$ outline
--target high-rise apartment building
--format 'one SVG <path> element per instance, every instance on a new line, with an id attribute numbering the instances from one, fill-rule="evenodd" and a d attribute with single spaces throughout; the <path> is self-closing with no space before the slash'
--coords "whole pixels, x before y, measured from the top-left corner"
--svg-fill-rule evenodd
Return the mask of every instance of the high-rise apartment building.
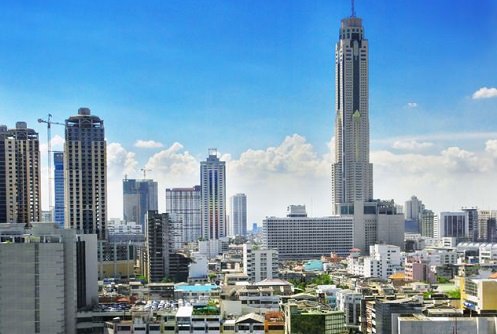
<path id="1" fill-rule="evenodd" d="M 169 275 L 169 255 L 172 249 L 169 230 L 171 222 L 168 214 L 155 211 L 149 211 L 147 214 L 147 219 L 145 232 L 146 246 L 146 256 L 147 258 L 145 272 L 147 279 L 151 282 L 159 282 Z"/>
<path id="2" fill-rule="evenodd" d="M 201 192 L 201 213 L 202 237 L 207 240 L 217 240 L 226 236 L 226 193 L 225 162 L 219 160 L 216 149 L 209 149 L 209 155 L 206 161 L 201 162 L 200 170 Z"/>
<path id="3" fill-rule="evenodd" d="M 78 233 L 89 234 L 96 233 L 99 239 L 105 239 L 106 235 L 105 225 L 107 218 L 107 196 L 106 145 L 103 120 L 92 114 L 89 108 L 80 108 L 77 115 L 69 117 L 65 122 L 64 174 L 65 178 L 65 227 L 77 229 Z"/>
<path id="4" fill-rule="evenodd" d="M 40 161 L 39 140 L 38 133 L 33 130 L 28 128 L 26 122 L 16 122 L 16 129 L 8 129 L 3 125 L 0 126 L 0 223 L 19 223 L 26 224 L 40 221 L 41 217 L 40 182 Z"/>
<path id="5" fill-rule="evenodd" d="M 53 156 L 54 168 L 54 205 L 53 218 L 54 223 L 60 227 L 60 228 L 64 228 L 64 156 L 63 152 L 54 152 Z"/>
<path id="6" fill-rule="evenodd" d="M 469 236 L 472 241 L 477 241 L 478 239 L 478 208 L 474 207 L 472 208 L 462 208 L 461 210 L 468 213 L 468 220 Z"/>
<path id="7" fill-rule="evenodd" d="M 182 242 L 185 243 L 192 242 L 197 240 L 202 236 L 200 206 L 201 190 L 201 186 L 197 185 L 191 188 L 170 188 L 166 189 L 166 212 L 172 216 L 175 216 L 176 220 L 181 221 L 183 234 L 182 237 Z"/>
<path id="8" fill-rule="evenodd" d="M 158 210 L 158 183 L 150 179 L 137 180 L 135 179 L 129 179 L 125 178 L 123 181 L 123 213 L 124 221 L 129 222 L 134 222 L 139 223 L 142 227 L 143 230 L 145 226 L 145 219 L 146 215 L 149 210 Z"/>
<path id="9" fill-rule="evenodd" d="M 335 131 L 335 162 L 332 166 L 332 194 L 333 210 L 336 215 L 341 213 L 340 204 L 349 203 L 356 201 L 367 201 L 373 199 L 373 168 L 369 160 L 369 104 L 368 81 L 368 41 L 365 37 L 361 18 L 357 18 L 353 12 L 352 16 L 342 20 L 335 52 L 336 70 L 336 108 Z"/>
<path id="10" fill-rule="evenodd" d="M 423 210 L 421 214 L 421 231 L 420 231 L 422 236 L 433 238 L 434 237 L 435 229 L 436 224 L 435 223 L 438 218 L 434 213 L 432 210 L 424 209 Z"/>
<path id="11" fill-rule="evenodd" d="M 230 219 L 229 223 L 230 227 L 229 229 L 230 235 L 235 236 L 246 236 L 247 232 L 247 199 L 245 194 L 241 193 L 231 196 L 230 203 Z"/>
<path id="12" fill-rule="evenodd" d="M 191 261 L 185 253 L 174 251 L 174 231 L 173 222 L 167 213 L 159 213 L 156 211 L 148 211 L 147 216 L 145 234 L 145 274 L 149 282 L 159 282 L 165 279 L 171 279 L 177 281 L 186 281 L 188 274 L 188 265 Z"/>
<path id="13" fill-rule="evenodd" d="M 491 239 L 493 231 L 492 232 L 492 227 L 496 225 L 494 221 L 497 221 L 497 210 L 478 210 L 478 228 L 477 226 L 478 232 L 478 240 L 483 241 L 487 241 Z"/>

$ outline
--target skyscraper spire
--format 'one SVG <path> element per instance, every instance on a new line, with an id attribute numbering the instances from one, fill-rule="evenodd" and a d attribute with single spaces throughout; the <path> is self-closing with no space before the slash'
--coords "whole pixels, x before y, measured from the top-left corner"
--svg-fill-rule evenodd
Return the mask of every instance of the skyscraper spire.
<path id="1" fill-rule="evenodd" d="M 356 16 L 355 9 L 355 0 L 351 0 L 351 17 L 355 17 Z"/>

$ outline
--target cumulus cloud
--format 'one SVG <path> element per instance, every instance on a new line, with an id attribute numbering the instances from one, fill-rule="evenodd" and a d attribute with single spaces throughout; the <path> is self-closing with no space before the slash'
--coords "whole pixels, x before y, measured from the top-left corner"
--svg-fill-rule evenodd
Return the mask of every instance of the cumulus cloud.
<path id="1" fill-rule="evenodd" d="M 64 138 L 59 135 L 56 135 L 51 138 L 51 148 L 52 152 L 55 151 L 63 151 L 64 147 L 64 142 L 65 142 Z M 42 142 L 39 147 L 41 154 L 46 156 L 48 151 L 48 147 L 47 142 Z"/>
<path id="2" fill-rule="evenodd" d="M 491 157 L 493 158 L 497 158 L 497 139 L 491 139 L 493 140 L 488 140 L 485 144 L 485 151 L 490 154 Z"/>
<path id="3" fill-rule="evenodd" d="M 432 147 L 434 143 L 428 142 L 421 142 L 413 139 L 411 140 L 397 140 L 392 144 L 392 148 L 402 150 L 420 150 Z"/>
<path id="4" fill-rule="evenodd" d="M 250 149 L 242 153 L 239 160 L 232 161 L 232 168 L 242 170 L 246 173 L 250 173 L 259 175 L 263 174 L 288 173 L 303 175 L 309 173 L 315 174 L 321 172 L 321 162 L 311 144 L 307 143 L 305 138 L 297 134 L 285 138 L 281 144 L 275 147 L 270 147 L 263 150 L 256 150 Z"/>
<path id="5" fill-rule="evenodd" d="M 464 150 L 458 147 L 450 147 L 440 153 L 444 163 L 447 167 L 449 171 L 454 172 L 476 172 L 484 170 L 484 164 L 480 160 L 475 153 Z"/>
<path id="6" fill-rule="evenodd" d="M 412 109 L 417 107 L 419 105 L 415 102 L 408 102 L 407 104 L 407 108 Z"/>
<path id="7" fill-rule="evenodd" d="M 187 151 L 183 151 L 183 145 L 176 142 L 169 147 L 155 154 L 149 158 L 146 164 L 146 168 L 151 170 L 151 174 L 167 187 L 181 187 L 192 186 L 199 183 L 199 161 Z"/>
<path id="8" fill-rule="evenodd" d="M 134 145 L 135 147 L 139 148 L 143 148 L 147 149 L 152 148 L 161 148 L 165 146 L 161 143 L 153 140 L 137 140 Z"/>
<path id="9" fill-rule="evenodd" d="M 136 172 L 138 164 L 135 153 L 127 151 L 120 143 L 111 143 L 107 145 L 107 155 L 108 177 L 111 178 L 113 177 L 121 179 L 126 174 L 132 174 Z"/>
<path id="10" fill-rule="evenodd" d="M 484 99 L 497 97 L 497 88 L 491 87 L 492 88 L 485 87 L 480 88 L 480 89 L 473 93 L 472 98 L 473 99 Z"/>

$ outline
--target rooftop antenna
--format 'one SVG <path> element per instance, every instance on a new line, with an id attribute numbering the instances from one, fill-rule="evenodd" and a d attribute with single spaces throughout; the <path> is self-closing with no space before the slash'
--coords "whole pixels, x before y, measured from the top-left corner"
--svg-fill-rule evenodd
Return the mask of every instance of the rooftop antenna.
<path id="1" fill-rule="evenodd" d="M 351 0 L 352 10 L 351 17 L 355 17 L 356 16 L 355 9 L 355 0 Z"/>

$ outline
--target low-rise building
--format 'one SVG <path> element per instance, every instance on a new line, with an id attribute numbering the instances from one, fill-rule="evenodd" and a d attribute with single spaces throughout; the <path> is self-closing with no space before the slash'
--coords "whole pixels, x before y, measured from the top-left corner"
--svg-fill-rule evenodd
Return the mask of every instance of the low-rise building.
<path id="1" fill-rule="evenodd" d="M 307 301 L 302 302 L 290 301 L 284 305 L 285 319 L 285 334 L 308 334 L 312 333 L 335 334 L 343 334 L 347 333 L 344 314 L 342 311 L 335 311 L 330 308 L 326 309 L 324 305 Z"/>
<path id="2" fill-rule="evenodd" d="M 278 278 L 278 268 L 279 264 L 278 257 L 278 251 L 273 249 L 265 249 L 257 248 L 249 244 L 243 244 L 243 268 L 244 272 L 249 278 L 249 282 L 258 282 L 267 279 Z"/>
<path id="3" fill-rule="evenodd" d="M 479 334 L 491 334 L 495 333 L 495 318 L 493 317 L 439 317 L 429 317 L 422 314 L 408 314 L 404 315 L 400 315 L 397 319 L 397 324 L 396 333 L 399 334 L 424 333 L 447 333 L 470 334 L 478 333 Z"/>
<path id="4" fill-rule="evenodd" d="M 351 290 L 343 290 L 337 291 L 336 296 L 336 308 L 344 313 L 345 317 L 345 323 L 347 328 L 352 329 L 359 329 L 360 325 L 360 318 L 361 304 L 364 297 L 361 293 Z"/>
<path id="5" fill-rule="evenodd" d="M 350 274 L 366 277 L 374 277 L 386 280 L 394 273 L 402 269 L 401 265 L 400 248 L 392 245 L 377 244 L 370 247 L 370 256 L 359 256 L 359 250 L 353 249 L 347 260 L 348 267 L 347 270 Z"/>
<path id="6" fill-rule="evenodd" d="M 461 297 L 464 308 L 475 312 L 479 314 L 490 314 L 497 315 L 497 275 L 494 274 L 495 278 L 483 279 L 478 279 L 466 278 L 464 281 L 464 288 Z"/>

